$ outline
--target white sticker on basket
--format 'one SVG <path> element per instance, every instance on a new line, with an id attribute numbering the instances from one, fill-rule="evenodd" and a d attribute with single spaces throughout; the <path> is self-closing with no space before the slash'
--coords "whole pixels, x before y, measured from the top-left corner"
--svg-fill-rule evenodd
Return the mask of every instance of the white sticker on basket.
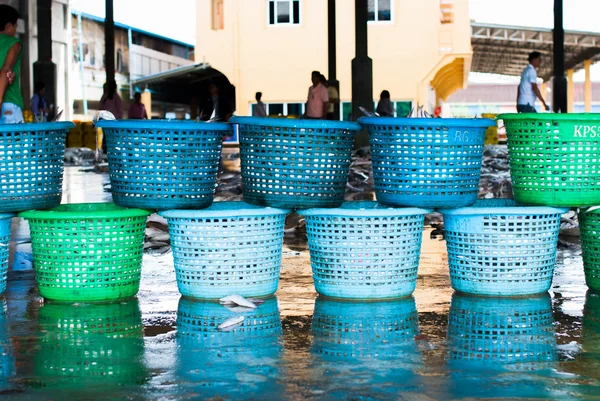
<path id="1" fill-rule="evenodd" d="M 595 138 L 600 136 L 600 126 L 578 125 L 574 125 L 574 137 L 579 138 Z"/>

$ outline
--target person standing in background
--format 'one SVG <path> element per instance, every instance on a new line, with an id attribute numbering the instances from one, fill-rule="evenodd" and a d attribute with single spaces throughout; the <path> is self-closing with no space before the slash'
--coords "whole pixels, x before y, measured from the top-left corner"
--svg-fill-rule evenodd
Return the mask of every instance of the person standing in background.
<path id="1" fill-rule="evenodd" d="M 255 106 L 253 115 L 257 117 L 265 117 L 267 116 L 265 104 L 262 101 L 262 93 L 260 92 L 256 92 L 255 97 L 257 103 Z"/>
<path id="2" fill-rule="evenodd" d="M 228 95 L 227 90 L 223 91 L 213 82 L 208 83 L 208 93 L 209 95 L 202 108 L 200 115 L 200 119 L 204 121 L 219 122 L 227 122 L 232 115 L 234 110 L 231 99 Z"/>
<path id="3" fill-rule="evenodd" d="M 47 103 L 44 97 L 45 91 L 45 83 L 41 82 L 35 82 L 34 89 L 35 93 L 31 99 L 30 105 L 31 109 L 36 121 L 46 121 L 47 119 L 49 109 L 48 108 Z"/>
<path id="4" fill-rule="evenodd" d="M 0 6 L 0 117 L 0 123 L 8 124 L 15 123 L 21 123 L 24 121 L 22 112 L 24 105 L 20 87 L 20 77 L 22 50 L 22 46 L 20 40 L 16 38 L 18 19 L 21 17 L 17 10 L 12 7 L 4 4 Z"/>
<path id="5" fill-rule="evenodd" d="M 327 120 L 340 120 L 335 114 L 335 106 L 339 101 L 339 94 L 335 86 L 329 84 L 324 75 L 321 75 L 321 79 L 322 83 L 327 89 L 329 101 L 328 104 L 329 104 L 326 116 Z"/>
<path id="6" fill-rule="evenodd" d="M 313 71 L 311 77 L 313 85 L 309 89 L 304 118 L 309 119 L 323 119 L 326 115 L 329 109 L 329 98 L 327 89 L 321 82 L 321 74 L 317 71 Z"/>
<path id="7" fill-rule="evenodd" d="M 134 102 L 130 106 L 128 112 L 128 119 L 148 119 L 147 111 L 144 104 L 142 103 L 141 98 L 142 96 L 140 92 L 136 92 L 134 96 Z"/>
<path id="8" fill-rule="evenodd" d="M 377 106 L 376 112 L 379 116 L 386 117 L 394 117 L 394 110 L 389 91 L 383 90 L 380 95 L 380 99 Z"/>
<path id="9" fill-rule="evenodd" d="M 541 101 L 546 111 L 548 111 L 549 107 L 546 103 L 541 93 L 537 84 L 537 69 L 541 66 L 542 60 L 540 52 L 535 51 L 529 54 L 528 59 L 529 63 L 522 73 L 517 95 L 517 111 L 520 113 L 536 113 L 535 104 L 536 98 Z"/>
<path id="10" fill-rule="evenodd" d="M 102 97 L 100 103 L 100 109 L 105 110 L 111 112 L 114 116 L 118 120 L 123 118 L 124 111 L 124 107 L 121 98 L 117 92 L 117 86 L 116 81 L 112 80 L 105 84 L 106 91 Z"/>

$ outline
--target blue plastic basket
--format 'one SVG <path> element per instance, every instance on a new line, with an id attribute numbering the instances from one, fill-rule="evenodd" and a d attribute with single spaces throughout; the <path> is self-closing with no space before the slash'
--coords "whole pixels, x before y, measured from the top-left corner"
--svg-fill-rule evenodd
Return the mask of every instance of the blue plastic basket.
<path id="1" fill-rule="evenodd" d="M 172 210 L 159 213 L 167 218 L 174 258 L 178 287 L 182 295 L 202 299 L 216 299 L 232 294 L 239 294 L 243 296 L 266 296 L 275 293 L 278 288 L 285 219 L 288 210 L 261 207 L 247 204 L 243 202 L 217 202 L 208 208 L 200 211 Z"/>
<path id="2" fill-rule="evenodd" d="M 343 301 L 319 297 L 316 301 L 312 324 L 313 341 L 311 353 L 321 356 L 330 361 L 364 361 L 375 357 L 381 362 L 388 360 L 397 366 L 400 358 L 404 364 L 418 364 L 422 362 L 419 350 L 414 337 L 419 333 L 417 312 L 414 297 L 408 297 L 400 300 L 372 302 L 367 303 Z"/>
<path id="3" fill-rule="evenodd" d="M 298 120 L 270 118 L 235 117 L 229 122 L 239 124 L 240 138 L 241 164 L 244 200 L 249 203 L 259 205 L 284 208 L 338 207 L 343 203 L 348 175 L 355 132 L 361 129 L 357 123 L 314 120 Z"/>
<path id="4" fill-rule="evenodd" d="M 312 323 L 311 370 L 318 374 L 322 372 L 328 378 L 319 382 L 319 388 L 325 395 L 327 400 L 379 400 L 398 399 L 398 394 L 406 394 L 420 388 L 424 385 L 417 371 L 423 368 L 423 360 L 415 337 L 419 334 L 417 313 L 414 298 L 410 297 L 399 300 L 380 302 L 356 302 L 342 301 L 319 297 L 316 301 Z M 363 394 L 369 396 L 359 397 Z"/>
<path id="5" fill-rule="evenodd" d="M 177 349 L 176 364 L 177 386 L 186 394 L 195 393 L 198 399 L 256 400 L 263 399 L 284 399 L 285 386 L 281 380 L 277 361 L 281 360 L 283 351 L 281 319 L 276 298 L 269 298 L 255 310 L 233 311 L 215 302 L 202 302 L 181 298 L 178 306 L 176 339 Z M 231 331 L 220 331 L 216 328 L 226 320 L 237 316 L 243 316 L 244 320 L 242 324 Z"/>
<path id="6" fill-rule="evenodd" d="M 362 202 L 346 202 L 340 208 L 330 209 L 311 209 L 298 212 L 306 218 L 307 233 L 315 288 L 319 294 L 335 298 L 369 299 L 396 298 L 410 295 L 415 290 L 420 254 L 424 216 L 431 211 L 414 208 L 392 208 L 368 201 Z"/>
<path id="7" fill-rule="evenodd" d="M 484 298 L 467 296 L 454 293 L 449 314 L 447 358 L 450 373 L 445 395 L 450 399 L 563 399 L 548 388 L 548 376 L 544 373 L 555 367 L 557 357 L 553 315 L 549 295 L 524 298 Z"/>
<path id="8" fill-rule="evenodd" d="M 472 207 L 449 210 L 441 210 L 444 216 L 444 225 L 447 244 L 451 283 L 454 289 L 464 293 L 500 296 L 515 296 L 535 294 L 548 291 L 551 285 L 554 269 L 561 214 L 567 212 L 567 208 L 533 207 L 519 207 L 513 199 L 493 199 L 491 200 L 480 200 Z"/>
<path id="9" fill-rule="evenodd" d="M 199 209 L 209 206 L 212 202 L 216 184 L 216 178 L 223 136 L 229 134 L 230 128 L 229 124 L 181 121 L 177 122 L 151 120 L 123 120 L 119 121 L 100 121 L 97 126 L 102 128 L 106 138 L 113 201 L 120 206 L 163 210 L 177 208 L 188 209 L 192 208 Z"/>
<path id="10" fill-rule="evenodd" d="M 10 124 L 0 125 L 0 213 L 17 212 L 33 209 L 41 209 L 52 208 L 59 205 L 61 201 L 64 164 L 64 153 L 67 131 L 75 126 L 70 122 L 58 123 Z"/>
<path id="11" fill-rule="evenodd" d="M 479 298 L 454 293 L 449 314 L 448 337 L 448 352 L 450 361 L 465 361 L 476 364 L 480 363 L 518 370 L 529 370 L 539 364 L 556 360 L 556 345 L 550 296 L 546 294 L 528 298 Z"/>
<path id="12" fill-rule="evenodd" d="M 378 202 L 395 206 L 430 207 L 461 207 L 473 204 L 477 198 L 486 128 L 495 124 L 491 119 L 452 119 L 363 117 L 358 121 L 369 129 L 375 189 Z"/>
<path id="13" fill-rule="evenodd" d="M 9 328 L 9 319 L 7 311 L 7 303 L 4 298 L 0 298 L 0 391 L 9 390 L 13 385 L 10 380 L 12 376 L 14 376 L 16 372 L 16 367 L 15 358 L 13 352 L 13 346 L 11 340 L 11 334 Z"/>
<path id="14" fill-rule="evenodd" d="M 9 248 L 11 236 L 11 222 L 14 215 L 5 213 L 0 215 L 0 295 L 4 293 L 6 289 L 7 283 L 8 264 L 9 254 Z"/>

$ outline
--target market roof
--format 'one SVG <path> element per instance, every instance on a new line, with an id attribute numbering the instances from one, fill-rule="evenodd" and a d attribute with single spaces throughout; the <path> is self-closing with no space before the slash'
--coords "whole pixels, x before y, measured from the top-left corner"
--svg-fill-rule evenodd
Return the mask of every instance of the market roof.
<path id="1" fill-rule="evenodd" d="M 471 41 L 473 49 L 473 60 L 471 66 L 471 71 L 485 73 L 519 76 L 528 62 L 528 54 L 533 51 L 540 51 L 543 56 L 543 63 L 537 74 L 546 81 L 553 76 L 553 29 L 499 25 L 471 22 Z M 581 69 L 586 58 L 593 61 L 600 60 L 600 33 L 573 31 L 565 31 L 565 69 Z"/>
<path id="2" fill-rule="evenodd" d="M 140 78 L 132 82 L 133 86 L 140 89 L 149 89 L 155 95 L 157 100 L 182 104 L 188 104 L 192 98 L 201 96 L 206 92 L 206 88 L 209 82 L 214 82 L 220 86 L 222 90 L 231 86 L 227 78 L 219 71 L 213 68 L 207 63 L 199 63 L 180 67 Z"/>

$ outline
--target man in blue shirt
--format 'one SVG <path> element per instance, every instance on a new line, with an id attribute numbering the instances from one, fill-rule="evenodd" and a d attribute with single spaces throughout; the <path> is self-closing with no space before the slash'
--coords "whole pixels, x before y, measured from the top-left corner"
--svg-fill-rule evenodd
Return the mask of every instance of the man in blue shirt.
<path id="1" fill-rule="evenodd" d="M 536 98 L 541 101 L 546 111 L 548 111 L 549 107 L 546 103 L 541 93 L 537 84 L 537 70 L 540 66 L 542 61 L 541 53 L 535 51 L 530 53 L 528 58 L 529 62 L 528 66 L 524 70 L 521 76 L 521 81 L 518 88 L 517 103 L 517 111 L 520 113 L 533 113 L 537 112 L 534 106 L 535 104 Z"/>

